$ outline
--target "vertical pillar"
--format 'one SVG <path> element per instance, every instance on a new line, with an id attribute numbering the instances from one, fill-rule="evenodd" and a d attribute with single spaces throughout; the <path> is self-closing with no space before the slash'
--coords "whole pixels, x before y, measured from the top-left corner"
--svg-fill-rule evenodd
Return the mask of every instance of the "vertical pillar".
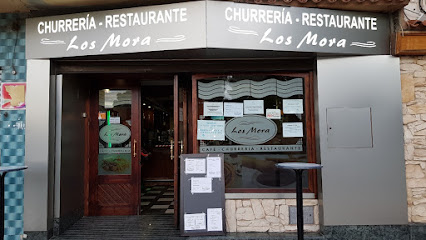
<path id="1" fill-rule="evenodd" d="M 24 172 L 24 232 L 31 232 L 46 233 L 46 237 L 48 232 L 49 204 L 49 124 L 50 68 L 50 60 L 27 60 L 27 80 L 26 101 L 27 105 L 26 114 L 25 164 L 28 166 L 28 170 Z"/>

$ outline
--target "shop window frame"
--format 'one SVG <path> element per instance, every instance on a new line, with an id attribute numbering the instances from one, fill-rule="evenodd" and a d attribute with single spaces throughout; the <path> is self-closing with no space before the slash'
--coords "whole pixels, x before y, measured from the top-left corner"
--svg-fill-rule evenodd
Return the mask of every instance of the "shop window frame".
<path id="1" fill-rule="evenodd" d="M 197 140 L 197 121 L 199 117 L 198 108 L 199 101 L 198 96 L 198 81 L 206 78 L 221 77 L 225 77 L 228 75 L 236 76 L 241 75 L 273 75 L 277 76 L 300 77 L 304 78 L 304 91 L 305 101 L 304 101 L 306 125 L 306 153 L 309 163 L 316 163 L 316 141 L 315 137 L 314 98 L 313 73 L 312 71 L 308 72 L 303 72 L 299 73 L 291 72 L 261 72 L 263 73 L 240 72 L 221 74 L 196 74 L 192 75 L 192 114 L 190 122 L 192 126 L 192 153 L 199 153 L 199 140 Z M 296 189 L 285 189 L 275 188 L 271 189 L 251 188 L 231 188 L 224 190 L 228 193 L 294 193 Z M 304 188 L 302 192 L 309 193 L 314 193 L 317 199 L 318 191 L 317 175 L 316 171 L 310 170 L 308 172 L 308 188 Z"/>

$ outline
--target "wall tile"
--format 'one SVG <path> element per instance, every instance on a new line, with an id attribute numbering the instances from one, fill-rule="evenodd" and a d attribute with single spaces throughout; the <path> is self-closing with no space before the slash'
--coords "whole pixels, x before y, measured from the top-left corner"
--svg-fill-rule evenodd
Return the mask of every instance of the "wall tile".
<path id="1" fill-rule="evenodd" d="M 0 66 L 2 70 L 0 77 L 1 82 L 26 82 L 26 76 L 25 41 L 25 35 L 24 16 L 15 14 L 0 14 Z M 0 156 L 1 166 L 25 165 L 25 110 L 13 111 L 8 111 L 2 110 L 0 113 L 0 146 L 1 154 Z M 6 174 L 5 183 L 5 239 L 10 240 L 19 240 L 20 236 L 23 232 L 23 210 L 24 212 L 23 199 L 24 195 L 23 191 L 24 181 L 23 172 L 15 172 Z M 21 25 L 19 32 L 13 31 L 11 28 L 13 22 L 18 20 L 20 21 Z M 17 71 L 16 75 L 12 74 L 13 68 Z"/>

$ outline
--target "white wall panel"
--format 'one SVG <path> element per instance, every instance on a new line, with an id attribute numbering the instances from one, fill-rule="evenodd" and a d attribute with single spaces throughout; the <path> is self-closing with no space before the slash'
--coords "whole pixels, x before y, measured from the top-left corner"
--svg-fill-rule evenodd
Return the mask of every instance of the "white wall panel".
<path id="1" fill-rule="evenodd" d="M 321 161 L 324 167 L 322 171 L 322 189 L 323 215 L 324 225 L 366 225 L 407 224 L 407 202 L 403 140 L 402 110 L 399 62 L 399 58 L 388 56 L 364 56 L 360 57 L 326 58 L 317 60 L 318 110 L 320 155 Z M 328 144 L 326 110 L 333 108 L 371 108 L 371 118 L 372 148 L 361 148 L 332 147 Z M 350 138 L 356 135 L 357 128 L 347 120 L 346 137 Z"/>

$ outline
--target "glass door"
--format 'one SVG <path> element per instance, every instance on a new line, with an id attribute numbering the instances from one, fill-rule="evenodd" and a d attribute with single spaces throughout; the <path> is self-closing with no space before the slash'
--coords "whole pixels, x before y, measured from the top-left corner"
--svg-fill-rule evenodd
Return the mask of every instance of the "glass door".
<path id="1" fill-rule="evenodd" d="M 98 90 L 97 101 L 93 100 L 92 110 L 91 133 L 91 140 L 90 175 L 90 184 L 89 215 L 136 215 L 139 213 L 140 179 L 140 146 L 140 129 L 139 124 L 140 120 L 139 89 L 102 89 Z M 97 114 L 97 119 L 92 115 Z"/>
<path id="2" fill-rule="evenodd" d="M 131 139 L 131 124 L 132 120 L 131 113 L 131 98 L 132 92 L 129 90 L 114 90 L 104 89 L 99 91 L 99 112 L 98 116 L 99 126 L 99 140 L 98 163 L 98 176 L 120 176 L 131 175 L 132 164 Z"/>

